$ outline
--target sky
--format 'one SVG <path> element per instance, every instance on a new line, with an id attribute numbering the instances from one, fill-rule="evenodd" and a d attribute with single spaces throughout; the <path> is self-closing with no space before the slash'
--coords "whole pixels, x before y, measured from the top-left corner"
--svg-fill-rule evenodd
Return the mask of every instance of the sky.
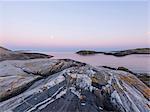
<path id="1" fill-rule="evenodd" d="M 104 51 L 107 50 L 112 50 L 134 48 L 145 47 L 149 47 L 150 33 L 150 28 L 149 30 L 150 23 L 149 21 L 150 17 L 149 13 L 150 11 L 150 5 L 147 0 L 143 0 L 133 1 L 130 0 L 126 1 L 65 1 L 17 1 L 0 1 L 0 45 L 14 50 L 27 50 L 50 51 L 74 51 L 84 49 Z"/>

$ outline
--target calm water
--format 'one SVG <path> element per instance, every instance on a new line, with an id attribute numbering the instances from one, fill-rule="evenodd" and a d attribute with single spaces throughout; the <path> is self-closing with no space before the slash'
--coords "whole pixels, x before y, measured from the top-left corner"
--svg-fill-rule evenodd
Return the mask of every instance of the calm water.
<path id="1" fill-rule="evenodd" d="M 104 66 L 116 67 L 123 66 L 135 72 L 150 72 L 150 55 L 145 55 L 141 54 L 135 55 L 130 55 L 123 57 L 115 57 L 115 56 L 99 54 L 87 56 L 82 56 L 74 53 L 68 52 L 51 52 L 47 53 L 47 54 L 55 56 L 52 58 L 55 59 L 60 59 L 67 58 L 83 62 L 90 64 L 94 66 L 102 66 L 106 65 Z"/>

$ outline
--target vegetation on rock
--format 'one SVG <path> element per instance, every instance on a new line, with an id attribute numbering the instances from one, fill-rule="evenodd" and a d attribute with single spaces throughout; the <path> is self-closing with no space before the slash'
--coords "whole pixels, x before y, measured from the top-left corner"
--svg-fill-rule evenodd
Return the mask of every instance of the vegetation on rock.
<path id="1" fill-rule="evenodd" d="M 150 54 L 150 48 L 138 48 L 136 49 L 132 49 L 120 51 L 104 52 L 93 51 L 87 50 L 83 50 L 76 52 L 77 54 L 84 55 L 89 55 L 101 53 L 107 55 L 111 55 L 115 56 L 120 57 L 133 54 Z"/>

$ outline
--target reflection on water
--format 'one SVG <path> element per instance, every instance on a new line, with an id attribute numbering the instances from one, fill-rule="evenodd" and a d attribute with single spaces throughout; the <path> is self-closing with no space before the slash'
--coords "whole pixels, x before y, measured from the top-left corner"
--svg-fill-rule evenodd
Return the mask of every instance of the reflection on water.
<path id="1" fill-rule="evenodd" d="M 141 54 L 135 55 L 130 55 L 122 57 L 117 57 L 109 55 L 98 54 L 94 55 L 82 56 L 75 53 L 67 52 L 51 52 L 47 53 L 47 54 L 55 56 L 52 58 L 56 59 L 60 59 L 67 58 L 83 62 L 90 64 L 94 66 L 102 66 L 106 65 L 104 66 L 116 67 L 123 66 L 133 71 L 138 72 L 150 72 L 150 55 L 145 55 Z"/>

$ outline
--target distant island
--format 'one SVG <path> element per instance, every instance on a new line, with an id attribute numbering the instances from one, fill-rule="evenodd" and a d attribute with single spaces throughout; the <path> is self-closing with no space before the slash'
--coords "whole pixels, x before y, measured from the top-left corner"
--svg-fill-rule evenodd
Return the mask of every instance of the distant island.
<path id="1" fill-rule="evenodd" d="M 118 51 L 104 52 L 95 51 L 87 50 L 83 50 L 76 52 L 77 54 L 82 55 L 87 55 L 100 54 L 111 55 L 115 56 L 120 57 L 133 54 L 150 54 L 150 48 L 136 48 L 138 49 L 133 49 Z"/>

